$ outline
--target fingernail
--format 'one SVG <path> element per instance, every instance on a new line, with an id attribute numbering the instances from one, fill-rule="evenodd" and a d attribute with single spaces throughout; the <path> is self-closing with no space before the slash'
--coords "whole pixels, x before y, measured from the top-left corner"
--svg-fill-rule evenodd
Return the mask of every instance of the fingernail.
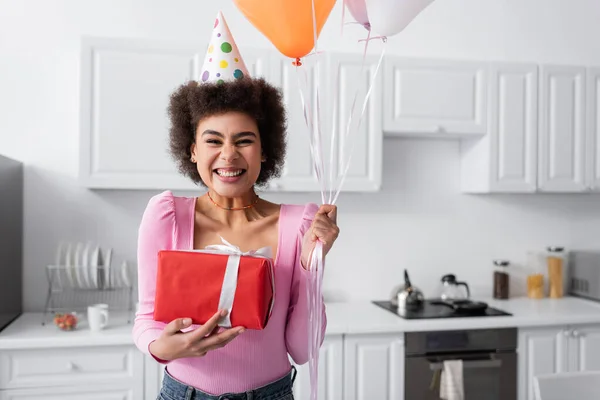
<path id="1" fill-rule="evenodd" d="M 222 310 L 220 314 L 220 315 L 224 317 L 225 316 L 228 314 L 228 310 Z"/>
<path id="2" fill-rule="evenodd" d="M 239 330 L 239 334 L 246 332 L 245 331 L 245 329 L 243 328 Z"/>
<path id="3" fill-rule="evenodd" d="M 185 318 L 184 320 L 183 318 L 183 323 L 184 325 L 188 325 L 191 324 L 191 319 L 187 318 Z"/>

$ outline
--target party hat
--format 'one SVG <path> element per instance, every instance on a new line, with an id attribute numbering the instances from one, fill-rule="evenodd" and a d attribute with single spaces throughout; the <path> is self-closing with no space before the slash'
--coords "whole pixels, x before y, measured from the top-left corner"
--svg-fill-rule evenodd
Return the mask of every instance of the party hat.
<path id="1" fill-rule="evenodd" d="M 221 11 L 219 11 L 216 18 L 210 43 L 208 47 L 206 56 L 200 74 L 199 82 L 224 82 L 239 79 L 245 76 L 250 76 L 242 57 Z"/>

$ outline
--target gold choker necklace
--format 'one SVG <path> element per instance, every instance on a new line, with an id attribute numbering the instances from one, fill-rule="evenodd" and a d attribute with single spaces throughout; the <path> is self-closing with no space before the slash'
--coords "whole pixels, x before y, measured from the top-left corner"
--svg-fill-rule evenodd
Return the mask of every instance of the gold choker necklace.
<path id="1" fill-rule="evenodd" d="M 234 211 L 247 209 L 252 207 L 257 204 L 258 200 L 259 200 L 259 196 L 257 194 L 255 200 L 250 204 L 245 206 L 239 207 L 225 207 L 220 205 L 213 200 L 208 191 L 207 195 L 211 202 L 216 206 L 222 209 L 230 211 Z"/>

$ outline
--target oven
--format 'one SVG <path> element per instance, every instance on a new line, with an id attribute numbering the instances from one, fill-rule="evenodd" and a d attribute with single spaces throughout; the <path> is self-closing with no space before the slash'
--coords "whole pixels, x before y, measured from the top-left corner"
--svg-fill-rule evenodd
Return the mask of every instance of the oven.
<path id="1" fill-rule="evenodd" d="M 420 332 L 405 332 L 405 399 L 440 400 L 440 382 L 445 360 L 462 360 L 463 370 L 464 400 L 517 400 L 517 328 L 512 328 L 494 329 L 461 330 Z"/>

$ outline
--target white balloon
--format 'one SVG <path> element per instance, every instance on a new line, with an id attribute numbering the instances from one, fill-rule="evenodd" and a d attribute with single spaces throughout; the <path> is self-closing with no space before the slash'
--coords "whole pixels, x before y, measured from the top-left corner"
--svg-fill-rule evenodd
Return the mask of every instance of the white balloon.
<path id="1" fill-rule="evenodd" d="M 418 14 L 419 14 L 435 0 L 365 0 L 366 4 L 367 12 L 372 32 L 382 36 L 392 36 L 400 32 L 406 28 Z"/>

